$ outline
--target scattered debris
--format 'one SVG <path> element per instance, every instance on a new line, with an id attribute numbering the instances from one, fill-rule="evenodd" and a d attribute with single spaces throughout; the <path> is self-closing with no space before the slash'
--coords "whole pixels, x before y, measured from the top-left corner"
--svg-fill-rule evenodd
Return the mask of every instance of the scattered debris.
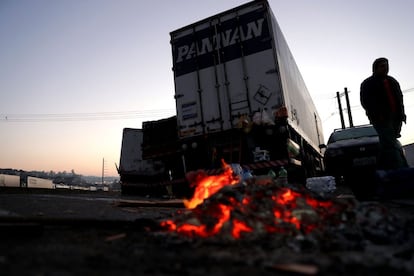
<path id="1" fill-rule="evenodd" d="M 179 199 L 159 200 L 132 200 L 120 199 L 122 200 L 117 200 L 113 202 L 113 205 L 117 207 L 133 207 L 131 208 L 138 207 L 158 207 L 179 208 L 184 208 L 184 205 L 183 200 Z"/>
<path id="2" fill-rule="evenodd" d="M 272 268 L 276 270 L 281 271 L 297 273 L 304 275 L 317 275 L 318 271 L 318 267 L 314 265 L 310 265 L 294 263 L 289 263 L 285 264 L 281 264 L 273 265 Z"/>
<path id="3" fill-rule="evenodd" d="M 109 236 L 106 237 L 105 240 L 107 242 L 113 241 L 125 238 L 128 235 L 125 233 L 121 233 L 117 234 Z"/>

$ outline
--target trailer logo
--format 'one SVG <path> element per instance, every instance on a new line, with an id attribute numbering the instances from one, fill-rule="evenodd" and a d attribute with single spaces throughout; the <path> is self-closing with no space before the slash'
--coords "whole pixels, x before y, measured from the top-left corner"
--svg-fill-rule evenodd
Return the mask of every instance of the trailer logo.
<path id="1" fill-rule="evenodd" d="M 182 62 L 184 59 L 187 60 L 193 58 L 194 56 L 206 54 L 218 49 L 227 47 L 235 44 L 239 41 L 244 41 L 258 37 L 261 37 L 264 19 L 263 18 L 253 22 L 249 22 L 245 28 L 241 28 L 235 27 L 235 28 L 226 30 L 211 37 L 207 37 L 202 39 L 196 43 L 194 42 L 189 45 L 185 45 L 178 47 L 178 55 L 176 61 L 176 63 Z"/>
<path id="2" fill-rule="evenodd" d="M 194 31 L 185 36 L 174 39 L 174 34 L 172 41 L 173 48 L 174 68 L 176 76 L 180 75 L 232 60 L 271 48 L 271 40 L 269 36 L 269 30 L 267 22 L 263 16 L 263 11 L 255 11 L 242 16 L 218 23 L 218 21 L 201 30 Z"/>

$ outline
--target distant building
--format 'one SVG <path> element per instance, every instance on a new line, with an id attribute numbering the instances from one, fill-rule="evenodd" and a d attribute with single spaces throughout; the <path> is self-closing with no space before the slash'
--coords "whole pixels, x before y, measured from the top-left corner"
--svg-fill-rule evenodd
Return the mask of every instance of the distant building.
<path id="1" fill-rule="evenodd" d="M 406 145 L 403 147 L 405 151 L 406 156 L 408 163 L 408 164 L 410 167 L 414 167 L 414 143 L 413 143 Z"/>

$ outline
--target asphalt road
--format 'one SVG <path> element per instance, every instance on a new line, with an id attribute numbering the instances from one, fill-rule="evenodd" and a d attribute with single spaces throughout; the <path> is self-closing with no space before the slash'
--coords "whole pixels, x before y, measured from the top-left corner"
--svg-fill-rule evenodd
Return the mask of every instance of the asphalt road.
<path id="1" fill-rule="evenodd" d="M 59 220 L 76 220 L 117 221 L 123 222 L 133 221 L 138 218 L 155 216 L 159 215 L 159 210 L 168 207 L 183 207 L 180 200 L 165 200 L 157 198 L 151 198 L 128 196 L 123 196 L 119 193 L 113 192 L 66 192 L 51 190 L 27 190 L 20 191 L 17 189 L 0 190 L 0 217 L 4 219 L 28 219 Z M 139 213 L 135 209 L 127 208 L 132 206 L 135 208 L 140 207 L 147 207 L 145 214 Z"/>
<path id="2" fill-rule="evenodd" d="M 128 196 L 123 196 L 119 193 L 105 192 L 86 192 L 47 190 L 9 189 L 1 188 L 0 193 L 0 275 L 144 275 L 142 266 L 137 268 L 135 262 L 128 256 L 123 255 L 129 251 L 129 245 L 135 242 L 141 246 L 151 248 L 153 243 L 151 231 L 158 231 L 159 221 L 168 218 L 183 207 L 181 200 L 167 200 L 151 198 Z"/>
<path id="3" fill-rule="evenodd" d="M 0 189 L 0 275 L 265 275 L 414 275 L 414 206 L 413 201 L 393 201 L 369 206 L 364 209 L 379 225 L 360 225 L 361 229 L 373 231 L 366 237 L 363 232 L 327 241 L 336 249 L 327 250 L 322 241 L 317 240 L 318 236 L 298 237 L 273 236 L 258 240 L 196 239 L 183 238 L 160 230 L 159 222 L 175 216 L 184 210 L 181 200 L 169 200 L 130 196 L 126 197 L 116 193 L 69 192 L 65 193 L 54 191 L 17 191 Z M 385 230 L 404 238 L 404 242 L 395 243 L 392 236 L 377 235 L 376 230 L 383 224 Z M 387 217 L 377 218 L 386 209 Z M 372 236 L 381 238 L 379 242 L 372 240 Z"/>

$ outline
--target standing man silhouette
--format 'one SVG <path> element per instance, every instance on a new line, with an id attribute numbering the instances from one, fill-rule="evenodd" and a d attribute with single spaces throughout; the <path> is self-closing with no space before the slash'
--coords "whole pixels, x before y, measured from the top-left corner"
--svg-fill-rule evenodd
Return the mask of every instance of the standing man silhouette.
<path id="1" fill-rule="evenodd" d="M 380 153 L 378 163 L 378 168 L 386 170 L 408 167 L 407 162 L 397 138 L 401 137 L 400 133 L 402 125 L 402 122 L 406 123 L 406 117 L 404 109 L 403 98 L 402 92 L 398 81 L 392 77 L 388 75 L 389 69 L 388 59 L 383 57 L 375 60 L 373 64 L 373 74 L 362 82 L 360 92 L 360 96 L 361 104 L 365 110 L 368 118 L 370 122 L 376 130 L 379 136 L 380 144 Z"/>

